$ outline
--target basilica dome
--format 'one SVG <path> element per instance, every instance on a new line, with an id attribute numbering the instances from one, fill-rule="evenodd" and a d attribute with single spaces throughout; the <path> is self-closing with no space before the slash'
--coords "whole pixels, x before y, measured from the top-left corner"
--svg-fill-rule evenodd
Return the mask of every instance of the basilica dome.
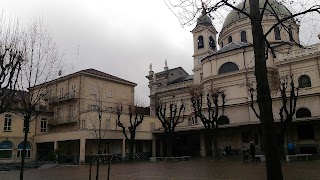
<path id="1" fill-rule="evenodd" d="M 294 19 L 290 19 L 278 26 L 274 27 L 272 26 L 279 21 L 274 15 L 275 13 L 280 19 L 292 15 L 290 11 L 282 4 L 275 0 L 268 0 L 269 3 L 266 7 L 262 21 L 262 25 L 265 32 L 272 28 L 272 32 L 268 34 L 267 39 L 270 43 L 294 42 L 299 42 L 299 27 L 296 23 Z M 250 19 L 245 15 L 240 13 L 236 10 L 232 10 L 226 17 L 223 24 L 222 28 L 220 32 L 218 42 L 221 49 L 232 42 L 242 42 L 251 44 L 253 42 L 252 35 L 252 31 Z M 244 11 L 249 14 L 250 12 L 250 8 L 249 1 L 247 0 L 245 6 L 244 5 L 244 2 L 242 2 L 236 6 L 238 9 L 242 9 L 244 7 Z M 262 9 L 266 0 L 259 0 L 259 7 Z"/>
<path id="2" fill-rule="evenodd" d="M 267 5 L 264 14 L 272 14 L 273 10 L 277 13 L 275 14 L 286 16 L 290 16 L 291 14 L 290 12 L 285 6 L 278 2 L 274 0 L 269 0 L 270 5 Z M 223 24 L 222 29 L 233 23 L 242 19 L 247 18 L 247 16 L 241 13 L 239 13 L 235 10 L 232 10 L 227 16 Z M 245 9 L 244 9 L 246 13 L 250 13 L 249 1 L 246 1 Z M 244 1 L 236 6 L 237 8 L 242 9 L 244 5 Z M 261 9 L 264 5 L 265 1 L 261 1 L 261 0 L 259 2 L 259 6 Z"/>

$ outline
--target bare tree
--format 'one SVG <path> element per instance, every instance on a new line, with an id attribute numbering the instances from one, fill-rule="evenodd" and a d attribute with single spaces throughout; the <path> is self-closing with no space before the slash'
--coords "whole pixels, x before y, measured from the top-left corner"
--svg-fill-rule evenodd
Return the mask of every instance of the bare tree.
<path id="1" fill-rule="evenodd" d="M 173 147 L 173 143 L 175 132 L 176 126 L 184 121 L 185 115 L 185 105 L 183 101 L 181 100 L 180 104 L 175 98 L 175 96 L 174 96 L 167 102 L 157 100 L 156 105 L 156 115 L 161 123 L 162 126 L 164 130 L 164 134 L 166 139 L 166 147 L 167 156 L 170 157 L 172 156 Z"/>
<path id="2" fill-rule="evenodd" d="M 232 0 L 219 0 L 207 1 L 206 4 L 196 3 L 196 1 L 188 1 L 180 0 L 173 2 L 173 0 L 166 3 L 172 9 L 177 8 L 181 10 L 179 13 L 175 13 L 182 23 L 184 25 L 194 22 L 201 9 L 202 9 L 204 15 L 208 14 L 213 18 L 216 14 L 220 15 L 219 11 L 224 7 L 228 7 L 234 10 L 238 13 L 250 19 L 252 30 L 255 65 L 255 74 L 257 86 L 257 101 L 260 112 L 259 119 L 260 119 L 263 131 L 263 137 L 265 145 L 266 160 L 267 178 L 270 179 L 283 179 L 279 154 L 278 151 L 278 146 L 276 142 L 276 135 L 274 127 L 274 121 L 272 107 L 272 101 L 268 81 L 266 61 L 268 57 L 269 52 L 275 56 L 275 46 L 268 41 L 267 36 L 273 31 L 276 26 L 280 25 L 287 31 L 289 31 L 289 22 L 295 21 L 294 19 L 305 14 L 314 12 L 319 14 L 320 10 L 320 6 L 316 3 L 303 7 L 302 11 L 288 15 L 277 14 L 277 9 L 272 7 L 272 3 L 278 3 L 273 0 L 264 0 L 261 7 L 259 1 L 260 0 L 244 0 L 244 3 L 240 6 L 233 5 L 240 1 Z M 265 12 L 267 12 L 273 16 L 275 20 L 274 24 L 269 29 L 263 29 L 262 24 Z M 289 3 L 293 3 L 295 1 L 289 1 Z"/>
<path id="3" fill-rule="evenodd" d="M 214 155 L 216 159 L 219 159 L 218 137 L 219 121 L 219 110 L 220 108 L 223 116 L 225 105 L 225 91 L 217 88 L 214 88 L 211 84 L 211 86 L 207 92 L 204 91 L 202 86 L 200 85 L 196 85 L 190 89 L 191 100 L 194 111 L 195 118 L 200 118 L 201 122 L 202 122 L 213 145 L 214 149 Z M 219 99 L 221 99 L 222 103 L 220 105 L 219 103 Z M 204 97 L 206 100 L 206 102 L 204 102 Z"/>
<path id="4" fill-rule="evenodd" d="M 124 120 L 121 120 L 121 116 L 123 112 L 123 106 L 122 104 L 118 104 L 116 107 L 117 121 L 117 126 L 122 128 L 122 131 L 125 137 L 129 142 L 130 149 L 129 154 L 129 160 L 132 161 L 133 159 L 133 152 L 135 140 L 136 131 L 138 126 L 143 122 L 144 118 L 145 113 L 144 115 L 143 107 L 138 107 L 138 105 L 130 104 L 128 104 L 128 110 L 129 120 L 129 124 L 125 125 L 123 124 Z M 127 133 L 128 130 L 130 135 L 130 137 Z"/>
<path id="5" fill-rule="evenodd" d="M 287 76 L 284 80 L 283 78 L 280 84 L 280 88 L 282 105 L 279 112 L 280 118 L 279 130 L 280 138 L 279 142 L 280 146 L 280 153 L 284 158 L 284 149 L 285 137 L 288 126 L 289 126 L 293 119 L 293 117 L 296 112 L 296 105 L 298 97 L 298 93 L 299 89 L 294 87 L 293 75 L 290 75 L 290 84 L 288 81 Z M 287 95 L 287 91 L 289 85 L 289 98 Z"/>
<path id="6" fill-rule="evenodd" d="M 281 101 L 282 105 L 281 104 L 279 113 L 280 119 L 279 126 L 277 126 L 278 133 L 280 138 L 277 142 L 279 143 L 279 150 L 280 156 L 284 157 L 285 154 L 284 149 L 285 137 L 287 128 L 291 123 L 293 119 L 293 117 L 296 111 L 296 105 L 298 97 L 298 93 L 299 89 L 294 87 L 293 75 L 290 75 L 290 82 L 288 82 L 288 76 L 283 77 L 285 78 L 280 79 L 280 84 L 279 88 Z M 260 116 L 256 109 L 254 105 L 254 97 L 256 94 L 256 88 L 254 88 L 253 84 L 250 84 L 248 89 L 251 97 L 250 107 L 254 112 L 257 117 L 261 117 Z M 288 87 L 289 89 L 289 97 L 288 94 Z"/>
<path id="7" fill-rule="evenodd" d="M 21 98 L 22 105 L 18 113 L 22 115 L 24 122 L 24 134 L 23 149 L 21 155 L 20 180 L 24 179 L 23 178 L 23 174 L 26 151 L 27 142 L 30 122 L 36 119 L 40 113 L 46 109 L 46 104 L 43 100 L 44 98 L 53 87 L 48 87 L 43 84 L 49 81 L 58 76 L 58 71 L 62 69 L 60 69 L 60 64 L 62 56 L 58 51 L 55 43 L 44 25 L 41 21 L 34 21 L 31 25 L 26 28 L 23 34 L 23 50 L 21 53 L 21 57 L 23 60 L 21 67 L 21 75 L 18 81 L 18 89 L 23 93 L 18 93 L 20 100 Z M 28 94 L 22 92 L 29 90 Z"/>
<path id="8" fill-rule="evenodd" d="M 9 21 L 7 25 L 5 19 L 2 14 L 0 18 L 0 77 L 0 114 L 10 110 L 11 106 L 13 102 L 12 100 L 14 97 L 18 78 L 20 74 L 21 70 L 21 64 L 23 60 L 22 57 L 22 51 L 21 30 L 18 22 L 13 22 Z"/>
<path id="9" fill-rule="evenodd" d="M 91 131 L 94 138 L 95 139 L 98 146 L 98 155 L 96 159 L 96 166 L 97 164 L 96 173 L 96 180 L 100 179 L 99 178 L 99 173 L 102 150 L 101 152 L 101 146 L 104 142 L 106 134 L 110 125 L 110 121 L 112 116 L 112 112 L 110 112 L 109 117 L 106 118 L 105 122 L 102 121 L 104 121 L 103 117 L 104 113 L 103 106 L 103 102 L 101 98 L 102 93 L 99 89 L 98 93 L 93 95 L 95 99 L 95 103 L 96 103 L 93 109 L 97 114 L 97 119 L 93 120 L 91 118 L 91 123 L 93 127 L 92 131 Z M 103 157 L 107 158 L 108 164 L 108 170 L 107 179 L 109 179 L 110 171 L 110 164 L 112 160 L 112 156 L 105 156 Z M 90 172 L 91 174 L 91 170 L 90 168 Z"/>

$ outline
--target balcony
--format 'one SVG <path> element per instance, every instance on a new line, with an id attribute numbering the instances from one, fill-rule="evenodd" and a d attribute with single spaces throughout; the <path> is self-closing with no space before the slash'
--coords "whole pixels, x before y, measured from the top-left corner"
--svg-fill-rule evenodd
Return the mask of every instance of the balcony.
<path id="1" fill-rule="evenodd" d="M 48 124 L 51 125 L 67 124 L 72 123 L 76 123 L 78 120 L 78 116 L 74 116 L 68 115 L 70 116 L 56 117 L 54 118 L 49 120 Z"/>
<path id="2" fill-rule="evenodd" d="M 48 103 L 51 104 L 62 102 L 66 101 L 75 100 L 77 99 L 78 95 L 79 94 L 74 91 L 71 91 L 69 92 L 63 96 L 62 97 L 56 96 L 48 97 L 47 100 L 48 98 Z"/>

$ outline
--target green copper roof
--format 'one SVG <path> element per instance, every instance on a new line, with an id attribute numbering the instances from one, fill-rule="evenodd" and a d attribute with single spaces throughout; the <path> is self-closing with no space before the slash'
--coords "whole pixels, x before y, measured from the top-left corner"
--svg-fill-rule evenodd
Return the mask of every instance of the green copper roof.
<path id="1" fill-rule="evenodd" d="M 265 14 L 271 14 L 272 9 L 274 9 L 277 14 L 284 15 L 291 15 L 290 11 L 283 5 L 275 0 L 269 0 L 270 5 L 267 5 L 266 9 L 264 13 Z M 240 13 L 235 10 L 232 10 L 227 16 L 223 24 L 222 29 L 223 29 L 227 26 L 241 19 L 247 18 L 248 17 L 241 13 Z M 246 3 L 245 8 L 245 12 L 250 13 L 249 0 L 247 0 Z M 264 6 L 265 0 L 259 0 L 259 7 L 261 8 Z M 244 4 L 244 1 L 236 6 L 237 8 L 242 9 Z M 270 6 L 271 4 L 271 8 Z"/>

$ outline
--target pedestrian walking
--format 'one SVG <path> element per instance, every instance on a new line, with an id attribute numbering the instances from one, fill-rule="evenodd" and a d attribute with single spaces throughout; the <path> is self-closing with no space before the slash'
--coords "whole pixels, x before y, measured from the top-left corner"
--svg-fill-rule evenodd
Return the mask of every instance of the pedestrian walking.
<path id="1" fill-rule="evenodd" d="M 249 157 L 248 151 L 245 146 L 243 146 L 242 151 L 243 158 L 244 164 L 247 160 L 248 162 L 248 155 Z"/>
<path id="2" fill-rule="evenodd" d="M 252 161 L 254 164 L 255 160 L 255 146 L 252 140 L 250 143 L 250 153 L 252 157 Z"/>
<path id="3" fill-rule="evenodd" d="M 289 155 L 293 155 L 294 153 L 294 147 L 293 143 L 289 142 L 288 145 L 288 153 Z"/>

